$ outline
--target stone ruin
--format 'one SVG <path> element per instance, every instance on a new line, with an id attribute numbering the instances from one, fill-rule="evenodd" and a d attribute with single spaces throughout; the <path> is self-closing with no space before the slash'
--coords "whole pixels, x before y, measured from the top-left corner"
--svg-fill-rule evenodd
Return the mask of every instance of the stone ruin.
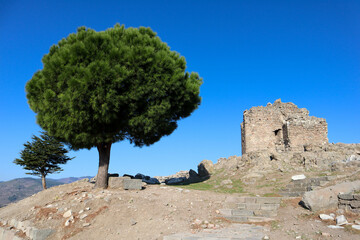
<path id="1" fill-rule="evenodd" d="M 278 99 L 273 104 L 269 103 L 265 106 L 253 107 L 249 110 L 244 111 L 241 127 L 242 156 L 232 156 L 228 158 L 220 158 L 215 165 L 215 169 L 221 169 L 234 170 L 247 168 L 249 173 L 247 177 L 251 178 L 256 177 L 260 177 L 269 170 L 290 171 L 318 170 L 325 171 L 340 171 L 345 169 L 359 169 L 360 165 L 360 144 L 329 143 L 327 135 L 328 134 L 326 119 L 309 116 L 309 111 L 304 108 L 299 108 L 293 103 L 285 103 Z"/>
<path id="2" fill-rule="evenodd" d="M 245 111 L 243 117 L 244 121 L 241 125 L 242 149 L 243 154 L 255 151 L 259 151 L 263 150 L 275 152 L 284 152 L 286 151 L 299 152 L 303 151 L 308 144 L 323 145 L 328 143 L 327 132 L 327 124 L 325 119 L 309 116 L 309 111 L 304 108 L 298 108 L 294 103 L 284 103 L 279 99 L 274 102 L 274 104 L 268 103 L 266 107 L 255 107 Z"/>

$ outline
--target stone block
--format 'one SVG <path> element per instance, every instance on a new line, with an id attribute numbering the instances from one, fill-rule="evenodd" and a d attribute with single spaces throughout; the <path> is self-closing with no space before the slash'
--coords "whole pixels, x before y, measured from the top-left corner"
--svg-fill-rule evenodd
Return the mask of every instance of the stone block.
<path id="1" fill-rule="evenodd" d="M 360 200 L 360 194 L 354 194 L 353 196 L 355 200 Z"/>
<path id="2" fill-rule="evenodd" d="M 254 214 L 254 212 L 250 210 L 239 210 L 233 209 L 231 213 L 231 215 L 236 216 L 253 216 Z"/>
<path id="3" fill-rule="evenodd" d="M 339 199 L 346 200 L 350 200 L 354 199 L 353 195 L 351 194 L 339 194 L 338 197 Z"/>
<path id="4" fill-rule="evenodd" d="M 296 197 L 303 196 L 305 192 L 306 191 L 302 191 L 300 192 L 280 192 L 279 194 L 283 196 L 292 197 Z"/>
<path id="5" fill-rule="evenodd" d="M 316 179 L 311 179 L 311 185 L 318 186 L 320 186 L 320 180 Z"/>
<path id="6" fill-rule="evenodd" d="M 239 203 L 239 205 L 238 203 L 236 208 L 239 209 L 246 209 L 247 204 L 243 203 Z"/>
<path id="7" fill-rule="evenodd" d="M 293 192 L 303 192 L 308 191 L 308 187 L 298 187 L 290 189 L 292 193 Z M 311 190 L 311 185 L 310 188 Z"/>
<path id="8" fill-rule="evenodd" d="M 350 200 L 344 200 L 340 199 L 339 202 L 340 204 L 344 204 L 347 205 L 351 204 L 352 201 Z"/>
<path id="9" fill-rule="evenodd" d="M 236 202 L 241 203 L 245 203 L 246 202 L 246 198 L 244 197 L 237 197 L 239 198 L 235 198 Z"/>
<path id="10" fill-rule="evenodd" d="M 277 216 L 277 214 L 276 210 L 272 211 L 273 210 L 255 210 L 254 213 L 255 216 L 271 217 L 273 217 Z"/>
<path id="11" fill-rule="evenodd" d="M 115 189 L 122 189 L 124 188 L 123 183 L 124 179 L 132 179 L 129 177 L 109 177 L 108 180 L 108 188 Z"/>
<path id="12" fill-rule="evenodd" d="M 48 238 L 54 231 L 53 229 L 33 229 L 33 232 L 32 230 L 30 238 L 33 240 L 44 240 Z"/>
<path id="13" fill-rule="evenodd" d="M 329 181 L 329 177 L 327 176 L 323 176 L 316 178 L 320 181 Z"/>
<path id="14" fill-rule="evenodd" d="M 263 210 L 276 211 L 280 206 L 280 204 L 264 204 L 262 205 L 261 205 L 260 209 Z"/>
<path id="15" fill-rule="evenodd" d="M 254 197 L 246 197 L 245 199 L 245 203 L 256 203 L 256 198 Z"/>
<path id="16" fill-rule="evenodd" d="M 253 223 L 258 222 L 266 222 L 273 221 L 274 219 L 266 217 L 252 216 L 253 217 L 248 217 L 248 221 L 251 222 L 255 222 Z"/>
<path id="17" fill-rule="evenodd" d="M 248 216 L 225 216 L 225 218 L 231 220 L 231 221 L 240 222 L 247 222 L 248 220 Z"/>
<path id="18" fill-rule="evenodd" d="M 288 184 L 287 187 L 303 187 L 304 185 L 308 185 L 304 182 L 299 180 L 297 181 L 292 182 L 292 184 Z"/>
<path id="19" fill-rule="evenodd" d="M 250 203 L 246 204 L 246 209 L 249 210 L 259 210 L 260 208 L 260 204 L 256 203 Z"/>
<path id="20" fill-rule="evenodd" d="M 220 214 L 225 215 L 231 215 L 232 213 L 232 209 L 219 209 Z"/>
<path id="21" fill-rule="evenodd" d="M 225 202 L 224 205 L 225 208 L 235 209 L 238 208 L 238 204 L 234 202 Z"/>
<path id="22" fill-rule="evenodd" d="M 140 179 L 124 179 L 123 182 L 123 188 L 126 190 L 141 190 L 142 188 L 142 180 Z"/>
<path id="23" fill-rule="evenodd" d="M 354 208 L 360 208 L 360 201 L 352 201 L 350 204 L 351 207 Z"/>
<path id="24" fill-rule="evenodd" d="M 279 197 L 261 197 L 257 198 L 257 203 L 262 204 L 280 204 L 281 200 L 281 198 Z"/>

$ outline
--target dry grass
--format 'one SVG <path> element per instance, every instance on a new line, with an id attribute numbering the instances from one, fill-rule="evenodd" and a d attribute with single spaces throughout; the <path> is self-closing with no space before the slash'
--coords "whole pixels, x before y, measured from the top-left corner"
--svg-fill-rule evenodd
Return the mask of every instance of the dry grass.
<path id="1" fill-rule="evenodd" d="M 45 219 L 47 219 L 51 216 L 49 215 L 54 216 L 56 212 L 57 214 L 57 209 L 53 208 L 40 208 L 36 215 L 35 219 L 38 220 Z"/>
<path id="2" fill-rule="evenodd" d="M 101 207 L 95 212 L 91 214 L 86 217 L 86 222 L 88 223 L 94 219 L 94 218 L 107 209 L 108 209 L 108 206 L 103 206 Z"/>

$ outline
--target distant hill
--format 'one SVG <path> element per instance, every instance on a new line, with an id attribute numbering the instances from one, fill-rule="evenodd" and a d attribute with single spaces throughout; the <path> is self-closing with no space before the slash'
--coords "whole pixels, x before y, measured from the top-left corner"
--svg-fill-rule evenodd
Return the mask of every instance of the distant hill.
<path id="1" fill-rule="evenodd" d="M 10 203 L 15 202 L 30 196 L 44 189 L 42 187 L 41 179 L 37 179 L 28 177 L 29 178 L 19 178 L 8 181 L 0 181 L 0 208 L 9 204 Z M 74 177 L 68 177 L 70 178 L 54 179 L 47 179 L 47 187 L 49 188 L 55 186 L 69 183 L 85 178 L 92 178 L 90 177 L 82 177 L 78 178 Z"/>
<path id="2" fill-rule="evenodd" d="M 86 177 L 82 177 L 76 178 L 78 177 L 72 177 L 57 179 L 51 179 L 53 180 L 63 184 L 67 184 L 70 183 L 86 178 L 93 178 L 93 176 L 84 176 Z"/>

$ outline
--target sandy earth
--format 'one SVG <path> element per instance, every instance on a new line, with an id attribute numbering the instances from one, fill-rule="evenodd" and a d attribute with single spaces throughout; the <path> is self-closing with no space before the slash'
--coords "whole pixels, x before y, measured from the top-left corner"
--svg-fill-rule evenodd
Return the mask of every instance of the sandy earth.
<path id="1" fill-rule="evenodd" d="M 231 223 L 220 216 L 217 210 L 222 208 L 225 200 L 229 194 L 206 191 L 190 190 L 167 186 L 147 186 L 144 190 L 130 191 L 109 189 L 105 190 L 93 189 L 92 183 L 80 182 L 54 187 L 41 192 L 19 202 L 0 209 L 0 221 L 15 219 L 19 221 L 31 221 L 33 226 L 40 228 L 49 228 L 57 230 L 50 239 L 145 239 L 161 239 L 165 236 L 181 232 L 196 232 L 211 228 L 220 229 L 228 227 Z M 265 234 L 272 239 L 281 240 L 296 239 L 337 239 L 360 240 L 360 233 L 350 229 L 330 229 L 326 226 L 330 224 L 320 221 L 318 214 L 304 209 L 297 204 L 300 199 L 294 199 L 284 200 L 274 221 L 262 225 L 266 230 Z M 65 227 L 66 219 L 62 215 L 70 209 L 75 220 Z M 360 215 L 347 215 L 349 221 L 360 220 Z"/>

